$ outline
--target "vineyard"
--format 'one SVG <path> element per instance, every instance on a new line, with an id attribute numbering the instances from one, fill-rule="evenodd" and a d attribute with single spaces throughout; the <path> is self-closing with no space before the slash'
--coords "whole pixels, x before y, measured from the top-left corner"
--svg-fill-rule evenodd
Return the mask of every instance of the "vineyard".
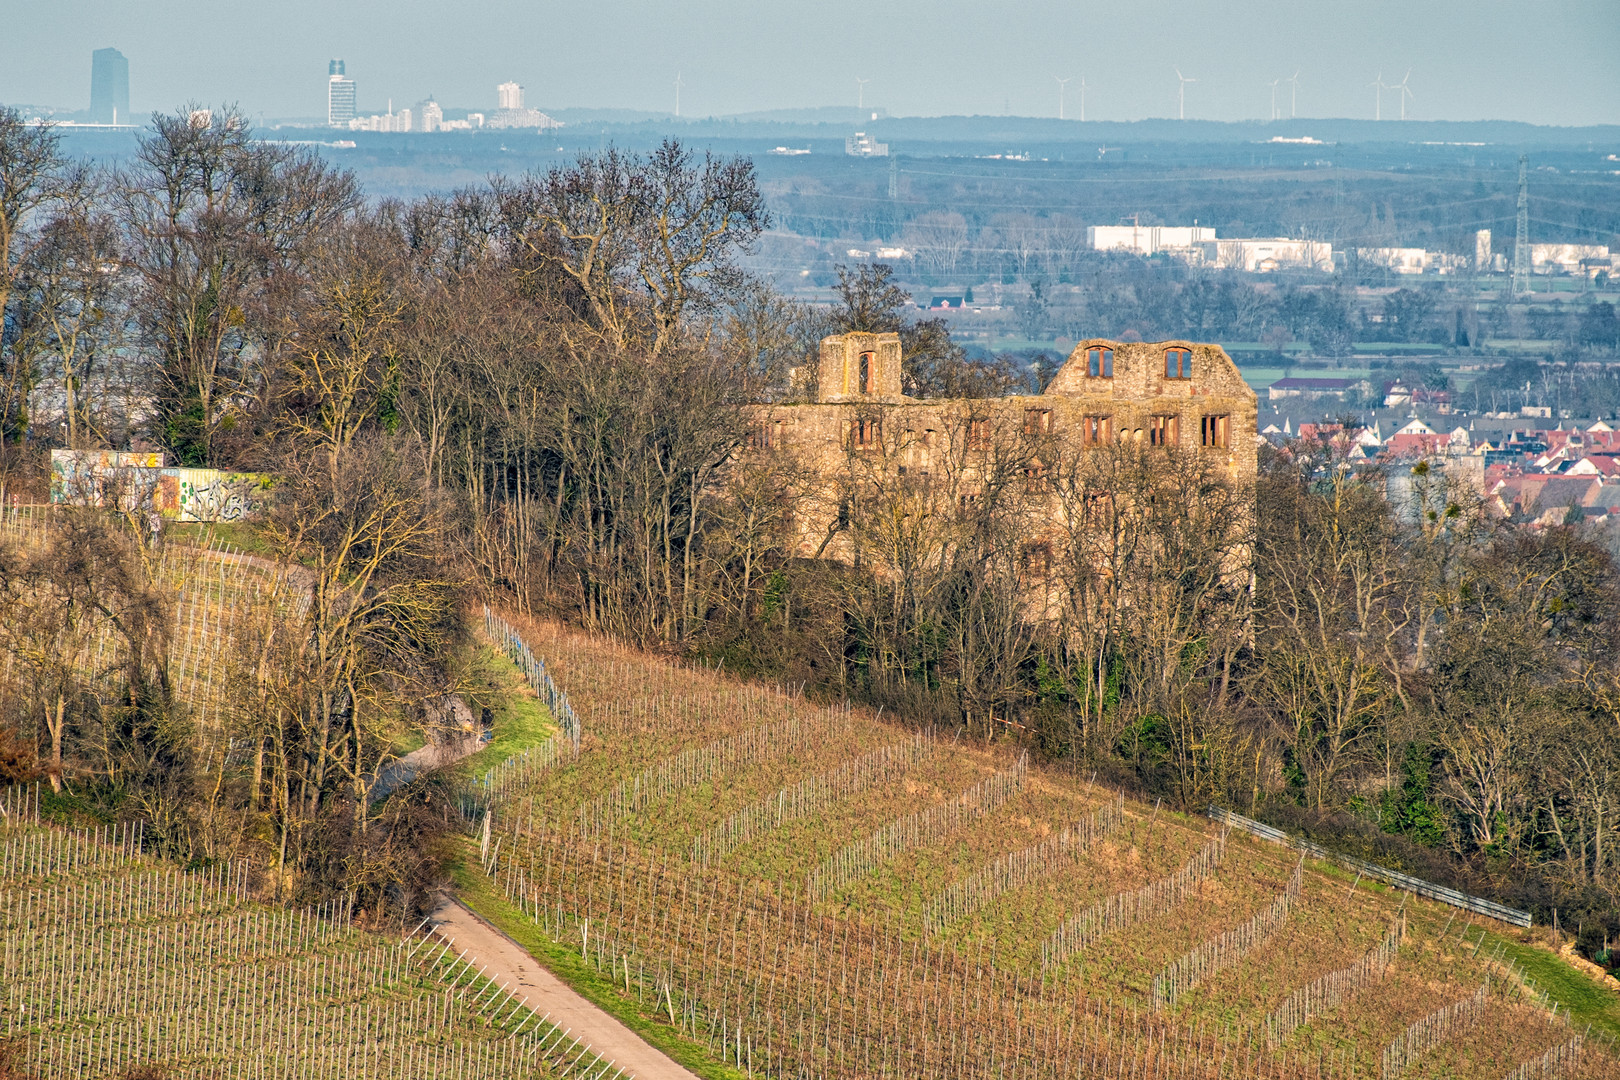
<path id="1" fill-rule="evenodd" d="M 1618 1075 L 1610 1037 L 1575 1023 L 1515 966 L 1500 923 L 1349 878 L 1334 867 L 1207 821 L 1128 801 L 1085 776 L 1038 766 L 994 745 L 896 728 L 870 715 L 631 652 L 606 641 L 520 620 L 521 635 L 571 702 L 580 724 L 580 752 L 513 764 L 490 789 L 480 833 L 483 865 L 514 918 L 585 959 L 642 1015 L 676 1028 L 746 1076 L 856 1078 L 1060 1077 L 1590 1077 Z"/>
<path id="2" fill-rule="evenodd" d="M 355 928 L 342 901 L 305 911 L 263 906 L 249 899 L 246 871 L 223 864 L 189 874 L 141 853 L 141 829 L 122 827 L 80 833 L 34 824 L 28 791 L 15 789 L 0 801 L 0 925 L 5 944 L 0 972 L 0 1036 L 20 1047 L 22 1075 L 50 1078 L 117 1076 L 132 1066 L 167 1069 L 176 1077 L 492 1080 L 496 1078 L 570 1076 L 611 1080 L 618 1071 L 486 979 L 447 944 L 423 932 L 389 938 Z"/>
<path id="3" fill-rule="evenodd" d="M 204 535 L 194 544 L 166 544 L 154 558 L 151 574 L 171 602 L 169 673 L 177 700 L 185 702 L 196 728 L 199 755 L 205 760 L 227 756 L 231 750 L 223 733 L 230 700 L 227 658 L 236 655 L 259 635 L 268 621 L 297 619 L 308 605 L 308 591 L 284 568 L 241 552 L 210 535 Z M 66 665 L 104 696 L 115 696 L 121 643 L 110 617 L 93 611 L 75 625 L 73 633 L 62 632 L 54 640 L 38 642 L 40 654 L 20 656 L 8 650 L 0 650 L 0 683 L 19 683 L 36 677 L 46 664 Z M 26 547 L 43 542 L 51 508 L 22 505 L 0 509 L 0 537 Z"/>

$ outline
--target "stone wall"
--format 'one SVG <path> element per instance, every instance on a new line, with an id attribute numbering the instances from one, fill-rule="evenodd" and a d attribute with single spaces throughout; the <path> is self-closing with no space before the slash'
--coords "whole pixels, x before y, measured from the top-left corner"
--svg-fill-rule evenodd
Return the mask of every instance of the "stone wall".
<path id="1" fill-rule="evenodd" d="M 999 499 L 1025 518 L 1023 543 L 1037 545 L 1062 534 L 1065 510 L 1046 483 L 1050 470 L 1103 442 L 1135 442 L 1178 447 L 1213 457 L 1239 484 L 1253 481 L 1257 462 L 1257 398 L 1221 346 L 1189 342 L 1127 343 L 1092 340 L 1080 342 L 1043 394 L 967 400 L 919 400 L 901 395 L 899 335 L 847 334 L 822 340 L 816 402 L 760 408 L 755 446 L 783 454 L 799 472 L 806 498 L 799 502 L 792 525 L 795 555 L 850 560 L 850 549 L 837 524 L 861 492 L 882 493 L 916 505 L 917 512 L 970 505 L 991 481 L 1009 489 Z"/>

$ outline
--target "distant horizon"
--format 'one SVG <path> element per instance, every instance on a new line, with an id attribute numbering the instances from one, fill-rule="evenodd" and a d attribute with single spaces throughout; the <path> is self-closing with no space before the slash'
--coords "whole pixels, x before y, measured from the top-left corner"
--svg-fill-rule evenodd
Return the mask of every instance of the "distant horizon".
<path id="1" fill-rule="evenodd" d="M 469 109 L 494 109 L 496 84 L 509 80 L 525 85 L 529 106 L 543 110 L 598 109 L 673 115 L 678 78 L 682 119 L 873 104 L 903 118 L 1079 115 L 1084 80 L 1087 121 L 1125 123 L 1178 117 L 1184 89 L 1186 119 L 1229 123 L 1283 116 L 1372 120 L 1374 115 L 1460 122 L 1492 119 L 1554 127 L 1583 127 L 1620 122 L 1620 24 L 1610 0 L 1552 0 L 1529 8 L 1506 0 L 1376 0 L 1307 10 L 1281 0 L 1146 0 L 1124 7 L 1093 0 L 1032 0 L 1011 10 L 958 0 L 871 5 L 850 0 L 760 7 L 737 0 L 700 0 L 679 7 L 629 0 L 583 9 L 544 10 L 522 0 L 485 0 L 472 20 L 430 0 L 284 0 L 275 9 L 166 0 L 135 6 L 104 0 L 62 0 L 35 7 L 8 29 L 8 62 L 0 72 L 0 99 L 75 111 L 89 102 L 90 52 L 115 47 L 130 60 L 131 113 L 142 115 L 190 101 L 237 101 L 251 117 L 322 117 L 328 60 L 344 58 L 364 116 L 431 98 Z"/>
<path id="2" fill-rule="evenodd" d="M 1080 127 L 1127 126 L 1155 124 L 1232 127 L 1278 127 L 1316 123 L 1388 126 L 1392 133 L 1400 129 L 1438 125 L 1510 125 L 1549 130 L 1620 129 L 1620 118 L 1586 123 L 1551 123 L 1500 117 L 1382 119 L 1353 116 L 1301 116 L 1270 119 L 1262 117 L 1229 119 L 1151 116 L 1128 118 L 1079 119 L 1019 113 L 897 113 L 882 109 L 876 118 L 793 118 L 784 114 L 872 112 L 872 108 L 834 105 L 787 106 L 730 113 L 690 114 L 615 106 L 578 105 L 535 108 L 556 118 L 571 113 L 599 114 L 602 123 L 666 122 L 687 125 L 741 121 L 760 123 L 839 125 L 853 130 L 863 124 L 881 124 L 902 121 L 1011 121 Z M 114 125 L 65 120 L 59 122 L 84 127 L 141 129 L 148 126 L 154 113 L 166 114 L 190 107 L 213 109 L 236 107 L 255 124 L 308 127 L 335 132 L 347 129 L 329 127 L 320 113 L 277 115 L 243 109 L 235 102 L 186 101 L 164 110 L 130 108 L 139 121 Z M 20 101 L 0 101 L 0 106 L 24 111 L 38 110 L 43 118 L 69 117 L 90 112 L 87 105 L 79 108 Z M 495 111 L 493 106 L 457 104 L 431 98 L 449 115 Z M 421 100 L 394 103 L 394 112 L 417 107 Z M 624 119 L 607 119 L 616 114 Z"/>

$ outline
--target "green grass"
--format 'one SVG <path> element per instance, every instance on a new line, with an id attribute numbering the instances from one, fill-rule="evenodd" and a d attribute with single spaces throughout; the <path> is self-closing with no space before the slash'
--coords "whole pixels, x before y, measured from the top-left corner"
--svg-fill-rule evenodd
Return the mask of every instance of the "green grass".
<path id="1" fill-rule="evenodd" d="M 545 741 L 558 729 L 549 711 L 538 699 L 515 664 L 486 644 L 476 646 L 470 672 L 472 687 L 465 695 L 476 716 L 482 708 L 489 708 L 493 715 L 493 737 L 490 743 L 461 763 L 471 775 L 479 775 L 506 760 Z"/>
<path id="2" fill-rule="evenodd" d="M 745 1073 L 717 1061 L 707 1048 L 682 1034 L 673 1026 L 648 1018 L 605 977 L 588 964 L 572 946 L 554 941 L 499 894 L 476 868 L 476 857 L 465 858 L 451 869 L 460 902 L 508 936 L 576 992 L 625 1025 L 645 1041 L 693 1073 L 710 1080 L 743 1080 Z M 473 856 L 471 841 L 467 841 L 466 856 Z"/>
<path id="3" fill-rule="evenodd" d="M 184 541 L 198 543 L 209 537 L 230 545 L 246 554 L 270 558 L 277 558 L 277 553 L 261 526 L 251 522 L 167 522 L 166 527 L 170 534 Z"/>
<path id="4" fill-rule="evenodd" d="M 1602 986 L 1592 977 L 1574 968 L 1548 950 L 1502 937 L 1505 944 L 1503 955 L 1518 963 L 1535 985 L 1542 990 L 1556 1003 L 1569 1011 L 1571 1020 L 1578 1028 L 1586 1023 L 1612 1037 L 1620 1038 L 1620 982 L 1612 982 L 1609 987 Z"/>

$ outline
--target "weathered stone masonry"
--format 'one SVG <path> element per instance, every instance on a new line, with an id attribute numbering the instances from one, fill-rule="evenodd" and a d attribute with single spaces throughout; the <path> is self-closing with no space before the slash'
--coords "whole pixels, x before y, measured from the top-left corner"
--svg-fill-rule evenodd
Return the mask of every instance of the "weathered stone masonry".
<path id="1" fill-rule="evenodd" d="M 898 334 L 849 333 L 822 340 L 814 402 L 763 408 L 755 443 L 793 453 L 822 497 L 808 499 L 793 523 L 796 555 L 848 559 L 833 522 L 854 461 L 873 478 L 908 478 L 951 486 L 957 498 L 971 498 L 976 472 L 997 456 L 1021 451 L 1020 465 L 1033 492 L 1044 468 L 1040 456 L 1056 457 L 1116 441 L 1198 450 L 1223 464 L 1235 482 L 1251 482 L 1256 470 L 1257 398 L 1220 345 L 1180 341 L 1141 343 L 1094 339 L 1079 342 L 1043 394 L 990 399 L 956 400 L 914 399 L 901 393 L 901 344 Z M 1030 513 L 1056 515 L 1059 508 L 1035 499 Z M 1040 520 L 1032 520 L 1028 534 L 1036 538 L 1044 531 Z"/>

